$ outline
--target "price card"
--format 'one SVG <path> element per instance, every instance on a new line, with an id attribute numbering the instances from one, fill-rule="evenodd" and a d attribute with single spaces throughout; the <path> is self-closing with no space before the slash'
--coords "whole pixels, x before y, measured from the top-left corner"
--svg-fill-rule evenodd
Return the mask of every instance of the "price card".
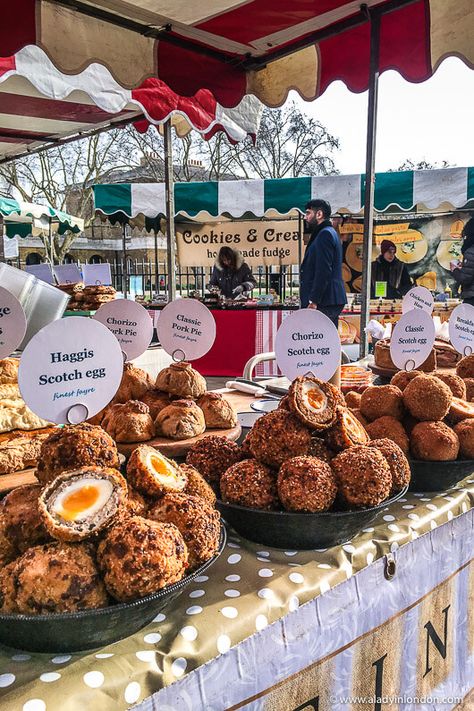
<path id="1" fill-rule="evenodd" d="M 403 315 L 394 327 L 390 344 L 390 354 L 395 365 L 402 370 L 414 370 L 424 363 L 432 350 L 435 338 L 435 325 L 430 314 L 421 309 L 413 309 Z"/>
<path id="2" fill-rule="evenodd" d="M 375 296 L 385 298 L 387 293 L 387 282 L 383 281 L 376 281 L 375 284 Z"/>
<path id="3" fill-rule="evenodd" d="M 449 337 L 452 344 L 455 349 L 464 356 L 469 355 L 474 352 L 474 306 L 465 303 L 459 305 L 453 310 L 449 319 Z"/>
<path id="4" fill-rule="evenodd" d="M 341 353 L 341 345 L 338 332 L 331 320 L 316 309 L 302 309 L 288 316 L 283 322 L 276 335 L 275 348 L 277 364 L 284 375 L 291 380 L 298 376 L 310 372 L 322 380 L 329 380 L 332 376 L 340 363 Z"/>
<path id="5" fill-rule="evenodd" d="M 22 397 L 31 410 L 44 419 L 59 424 L 77 424 L 95 415 L 108 404 L 115 394 L 120 384 L 123 371 L 123 358 L 121 348 L 116 338 L 107 328 L 96 320 L 79 317 L 70 317 L 52 322 L 37 333 L 28 344 L 21 356 L 18 379 Z"/>
<path id="6" fill-rule="evenodd" d="M 210 310 L 203 304 L 195 299 L 186 298 L 173 301 L 163 309 L 156 324 L 158 337 L 163 349 L 176 360 L 192 360 L 202 357 L 211 349 L 216 337 L 216 326 L 214 318 Z"/>
<path id="7" fill-rule="evenodd" d="M 7 357 L 16 350 L 23 340 L 26 331 L 27 323 L 24 311 L 20 303 L 16 297 L 3 287 L 0 287 L 0 359 Z"/>
<path id="8" fill-rule="evenodd" d="M 402 303 L 402 312 L 403 314 L 413 309 L 420 309 L 425 311 L 429 314 L 432 313 L 434 302 L 434 298 L 430 291 L 426 288 L 421 286 L 418 286 L 411 289 L 404 297 Z"/>
<path id="9" fill-rule="evenodd" d="M 127 360 L 136 358 L 146 351 L 151 341 L 153 333 L 153 322 L 147 310 L 141 305 L 135 302 L 124 299 L 116 299 L 101 306 L 95 314 L 93 318 L 108 328 L 116 337 Z"/>
<path id="10" fill-rule="evenodd" d="M 34 265 L 25 265 L 25 271 L 31 274 L 36 277 L 36 278 L 49 284 L 54 285 L 55 283 L 52 270 L 51 265 L 46 263 Z"/>
<path id="11" fill-rule="evenodd" d="M 111 285 L 112 283 L 110 264 L 108 263 L 104 263 L 100 264 L 84 264 L 82 267 L 83 279 L 85 286 L 106 285 Z"/>
<path id="12" fill-rule="evenodd" d="M 56 278 L 58 284 L 70 284 L 77 283 L 82 281 L 82 276 L 80 271 L 76 264 L 66 264 L 64 265 L 57 265 L 53 266 L 53 271 Z"/>

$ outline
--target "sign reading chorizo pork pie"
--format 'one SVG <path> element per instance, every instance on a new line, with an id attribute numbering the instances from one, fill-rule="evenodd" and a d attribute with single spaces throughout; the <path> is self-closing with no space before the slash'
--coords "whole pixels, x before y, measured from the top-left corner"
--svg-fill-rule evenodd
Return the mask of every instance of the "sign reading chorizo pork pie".
<path id="1" fill-rule="evenodd" d="M 340 363 L 341 351 L 341 345 L 338 331 L 328 317 L 314 309 L 302 309 L 288 316 L 283 322 L 276 335 L 275 350 L 277 364 L 283 374 L 291 380 L 300 375 L 311 373 L 322 380 L 328 380 L 332 377 Z"/>
<path id="2" fill-rule="evenodd" d="M 109 403 L 119 387 L 123 371 L 123 356 L 118 340 L 107 328 L 97 321 L 80 317 L 67 317 L 53 322 L 41 329 L 29 342 L 22 355 L 19 368 L 18 381 L 22 396 L 29 408 L 43 419 L 60 424 L 77 424 L 95 415 Z"/>
<path id="3" fill-rule="evenodd" d="M 205 305 L 194 299 L 186 299 L 174 300 L 164 308 L 156 324 L 159 341 L 166 352 L 172 356 L 176 361 L 185 360 L 192 360 L 202 357 L 211 349 L 216 337 L 216 325 L 213 315 Z"/>
<path id="4" fill-rule="evenodd" d="M 449 335 L 451 343 L 456 350 L 464 356 L 474 353 L 474 306 L 464 303 L 456 307 L 451 314 L 449 321 Z"/>
<path id="5" fill-rule="evenodd" d="M 425 311 L 429 314 L 431 314 L 433 309 L 434 301 L 433 295 L 431 293 L 426 287 L 421 286 L 417 286 L 408 291 L 404 297 L 402 303 L 402 313 L 405 313 L 413 309 L 420 309 Z"/>
<path id="6" fill-rule="evenodd" d="M 390 355 L 397 368 L 409 371 L 418 368 L 428 357 L 433 347 L 435 336 L 435 326 L 431 315 L 422 309 L 413 309 L 403 315 L 394 327 L 390 344 Z"/>
<path id="7" fill-rule="evenodd" d="M 136 302 L 123 299 L 118 299 L 101 305 L 93 318 L 108 328 L 116 337 L 127 360 L 136 358 L 146 351 L 151 341 L 153 333 L 153 321 L 148 312 L 143 306 Z"/>
<path id="8" fill-rule="evenodd" d="M 251 266 L 284 265 L 299 264 L 298 249 L 299 236 L 298 221 L 294 220 L 280 221 L 253 221 L 218 223 L 213 225 L 180 225 L 176 231 L 178 263 L 182 266 L 213 266 L 221 246 L 227 246 L 240 251 L 245 262 Z"/>
<path id="9" fill-rule="evenodd" d="M 17 298 L 4 288 L 0 287 L 0 359 L 7 357 L 16 350 L 24 338 L 27 324 L 25 315 L 22 307 Z"/>

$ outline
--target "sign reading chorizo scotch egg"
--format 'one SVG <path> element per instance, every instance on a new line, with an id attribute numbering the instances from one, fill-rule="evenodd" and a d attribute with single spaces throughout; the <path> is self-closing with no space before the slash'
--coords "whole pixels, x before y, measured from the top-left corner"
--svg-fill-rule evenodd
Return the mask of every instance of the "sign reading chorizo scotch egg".
<path id="1" fill-rule="evenodd" d="M 5 288 L 0 287 L 0 359 L 7 357 L 14 352 L 23 340 L 26 330 L 27 323 L 24 311 L 18 299 Z"/>
<path id="2" fill-rule="evenodd" d="M 275 351 L 277 364 L 281 371 L 288 379 L 292 380 L 300 375 L 311 373 L 322 380 L 329 380 L 335 372 L 340 363 L 341 351 L 341 345 L 338 332 L 331 320 L 319 311 L 314 309 L 302 309 L 286 317 L 276 334 Z"/>
<path id="3" fill-rule="evenodd" d="M 402 303 L 402 312 L 403 314 L 413 309 L 418 309 L 423 310 L 430 314 L 432 313 L 434 302 L 434 298 L 428 289 L 422 286 L 417 286 L 408 291 L 404 297 Z"/>
<path id="4" fill-rule="evenodd" d="M 128 361 L 138 357 L 146 351 L 151 341 L 153 333 L 153 321 L 148 312 L 143 306 L 136 302 L 124 299 L 116 299 L 101 306 L 95 314 L 93 318 L 108 328 L 116 337 L 125 356 Z"/>
<path id="5" fill-rule="evenodd" d="M 395 325 L 390 342 L 390 355 L 397 368 L 408 371 L 416 369 L 425 362 L 432 350 L 435 338 L 435 326 L 431 315 L 420 308 L 407 311 Z"/>
<path id="6" fill-rule="evenodd" d="M 216 337 L 216 323 L 211 311 L 203 304 L 195 299 L 186 298 L 176 300 L 168 304 L 162 311 L 156 324 L 159 341 L 166 352 L 176 360 L 194 360 L 203 356 L 211 349 Z"/>
<path id="7" fill-rule="evenodd" d="M 474 353 L 474 306 L 464 303 L 458 306 L 453 310 L 449 319 L 449 336 L 452 346 L 460 353 L 464 356 Z"/>
<path id="8" fill-rule="evenodd" d="M 21 394 L 29 408 L 43 419 L 59 424 L 77 424 L 95 415 L 107 405 L 116 393 L 121 381 L 123 370 L 123 356 L 118 340 L 107 328 L 97 321 L 80 317 L 70 317 L 54 321 L 43 328 L 30 340 L 21 357 L 18 378 Z"/>

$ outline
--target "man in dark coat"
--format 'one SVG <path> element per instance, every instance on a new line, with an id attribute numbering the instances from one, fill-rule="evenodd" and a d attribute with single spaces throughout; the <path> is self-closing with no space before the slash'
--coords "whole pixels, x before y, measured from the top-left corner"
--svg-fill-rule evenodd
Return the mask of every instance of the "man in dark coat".
<path id="1" fill-rule="evenodd" d="M 332 321 L 337 328 L 338 318 L 346 302 L 346 294 L 342 274 L 342 247 L 340 239 L 330 220 L 331 208 L 328 202 L 320 199 L 313 199 L 306 204 L 305 219 L 312 231 L 300 270 L 300 299 L 302 308 L 318 309 Z"/>
<path id="2" fill-rule="evenodd" d="M 413 285 L 409 274 L 406 265 L 396 257 L 396 246 L 391 240 L 385 239 L 381 241 L 381 253 L 372 264 L 371 271 L 371 296 L 375 299 L 375 282 L 386 282 L 387 286 L 386 291 L 386 297 L 389 299 L 402 299 L 405 294 L 411 289 Z"/>

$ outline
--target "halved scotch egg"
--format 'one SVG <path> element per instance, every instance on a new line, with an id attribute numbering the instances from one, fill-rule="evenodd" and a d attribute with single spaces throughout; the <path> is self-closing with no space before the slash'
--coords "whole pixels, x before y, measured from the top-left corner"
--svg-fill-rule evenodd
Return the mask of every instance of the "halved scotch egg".
<path id="1" fill-rule="evenodd" d="M 158 497 L 167 493 L 183 491 L 187 484 L 187 476 L 177 463 L 163 455 L 160 451 L 149 445 L 140 445 L 132 452 L 127 465 L 127 479 L 130 485 L 146 496 Z"/>
<path id="2" fill-rule="evenodd" d="M 364 427 L 351 411 L 345 408 L 337 407 L 336 412 L 336 420 L 334 424 L 327 433 L 327 444 L 334 450 L 338 452 L 356 445 L 364 445 L 368 443 L 370 439 Z"/>
<path id="3" fill-rule="evenodd" d="M 449 422 L 455 424 L 463 420 L 468 419 L 474 418 L 474 402 L 467 402 L 467 401 L 457 397 L 453 397 L 451 405 L 448 413 L 447 418 Z"/>
<path id="4" fill-rule="evenodd" d="M 127 485 L 123 476 L 115 469 L 90 466 L 61 474 L 46 487 L 39 498 L 39 510 L 47 530 L 54 538 L 64 541 L 80 541 L 91 537 L 111 525 L 121 513 L 126 511 L 127 493 Z"/>
<path id="5" fill-rule="evenodd" d="M 288 394 L 288 404 L 291 411 L 307 426 L 314 430 L 324 430 L 330 427 L 334 422 L 336 414 L 336 406 L 343 403 L 342 396 L 338 396 L 338 391 L 334 386 L 313 376 L 298 376 L 290 386 Z"/>

